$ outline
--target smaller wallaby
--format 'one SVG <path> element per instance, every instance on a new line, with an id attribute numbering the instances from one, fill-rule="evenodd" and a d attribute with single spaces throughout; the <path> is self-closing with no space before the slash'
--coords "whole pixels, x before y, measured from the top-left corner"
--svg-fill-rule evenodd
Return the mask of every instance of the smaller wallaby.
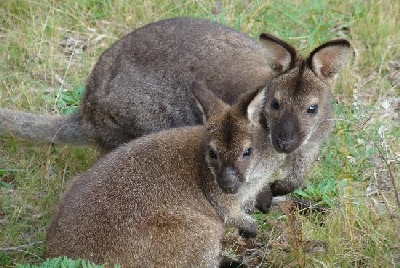
<path id="1" fill-rule="evenodd" d="M 218 267 L 221 244 L 220 243 L 226 224 L 248 225 L 250 232 L 255 232 L 256 225 L 253 219 L 243 212 L 241 206 L 243 200 L 259 191 L 264 180 L 250 181 L 254 160 L 259 152 L 253 141 L 253 131 L 247 116 L 247 107 L 257 94 L 257 90 L 245 94 L 232 106 L 228 106 L 216 97 L 201 84 L 193 83 L 194 94 L 205 114 L 206 125 L 174 128 L 139 138 L 119 147 L 104 156 L 86 172 L 78 176 L 72 181 L 60 200 L 48 229 L 46 249 L 48 257 L 63 256 L 88 259 L 96 263 L 120 264 L 124 267 Z"/>

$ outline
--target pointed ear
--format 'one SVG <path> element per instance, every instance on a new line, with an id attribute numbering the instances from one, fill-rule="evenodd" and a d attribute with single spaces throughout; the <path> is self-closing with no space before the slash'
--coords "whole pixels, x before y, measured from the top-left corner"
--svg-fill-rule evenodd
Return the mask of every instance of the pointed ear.
<path id="1" fill-rule="evenodd" d="M 261 103 L 264 86 L 260 88 L 259 89 L 248 92 L 247 92 L 239 98 L 239 99 L 232 107 L 237 113 L 239 115 L 246 118 L 250 119 L 256 111 L 259 111 L 258 106 L 259 104 L 261 107 Z"/>
<path id="2" fill-rule="evenodd" d="M 296 50 L 290 45 L 284 41 L 272 35 L 266 33 L 260 34 L 259 41 L 263 47 L 270 66 L 273 70 L 279 74 L 284 72 L 293 67 L 296 59 Z"/>
<path id="3" fill-rule="evenodd" d="M 354 51 L 350 43 L 346 40 L 342 39 L 337 40 L 333 40 L 323 44 L 312 51 L 307 61 L 309 66 L 314 72 L 318 76 L 330 82 L 334 80 L 336 76 L 341 70 L 346 61 L 354 56 Z"/>
<path id="4" fill-rule="evenodd" d="M 194 95 L 196 99 L 200 105 L 207 120 L 211 117 L 215 115 L 219 115 L 228 105 L 226 104 L 221 100 L 217 97 L 208 89 L 206 87 L 203 82 L 193 81 L 191 85 L 191 88 Z"/>

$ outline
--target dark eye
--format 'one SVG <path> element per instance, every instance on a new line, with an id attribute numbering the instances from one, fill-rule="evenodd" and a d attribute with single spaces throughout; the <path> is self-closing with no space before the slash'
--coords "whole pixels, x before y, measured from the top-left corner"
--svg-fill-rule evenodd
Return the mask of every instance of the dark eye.
<path id="1" fill-rule="evenodd" d="M 311 114 L 315 114 L 318 113 L 318 106 L 317 104 L 313 104 L 315 105 L 311 105 L 309 108 L 308 106 L 307 113 Z"/>
<path id="2" fill-rule="evenodd" d="M 243 154 L 243 158 L 247 158 L 251 156 L 253 153 L 253 148 L 250 147 L 246 149 Z"/>
<path id="3" fill-rule="evenodd" d="M 271 108 L 276 110 L 279 109 L 279 105 L 278 101 L 274 98 L 271 103 Z"/>
<path id="4" fill-rule="evenodd" d="M 209 157 L 213 159 L 217 159 L 218 157 L 216 151 L 212 148 L 210 148 L 209 151 Z"/>

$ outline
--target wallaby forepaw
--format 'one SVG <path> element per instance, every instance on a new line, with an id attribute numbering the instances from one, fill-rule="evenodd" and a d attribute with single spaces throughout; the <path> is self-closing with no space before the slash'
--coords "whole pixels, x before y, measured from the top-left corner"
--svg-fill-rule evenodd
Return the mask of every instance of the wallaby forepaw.
<path id="1" fill-rule="evenodd" d="M 272 200 L 273 196 L 269 187 L 267 188 L 269 189 L 265 189 L 257 195 L 255 207 L 261 212 L 265 214 L 267 214 L 268 213 L 272 203 Z"/>
<path id="2" fill-rule="evenodd" d="M 265 214 L 269 213 L 269 210 L 271 206 L 272 201 L 272 197 L 271 200 L 264 200 L 261 202 L 257 202 L 256 206 L 256 210 L 257 209 L 261 212 Z"/>
<path id="3" fill-rule="evenodd" d="M 240 236 L 247 239 L 251 238 L 255 238 L 257 234 L 257 226 L 255 223 L 254 225 L 246 227 L 239 228 L 238 231 Z"/>
<path id="4" fill-rule="evenodd" d="M 236 258 L 224 255 L 221 259 L 219 263 L 219 268 L 244 268 L 248 266 L 246 265 L 238 259 Z"/>

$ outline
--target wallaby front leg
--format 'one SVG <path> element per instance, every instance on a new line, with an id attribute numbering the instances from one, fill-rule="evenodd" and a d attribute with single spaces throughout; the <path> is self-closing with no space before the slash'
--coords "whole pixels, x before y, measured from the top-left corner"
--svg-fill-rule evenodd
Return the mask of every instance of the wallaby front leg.
<path id="1" fill-rule="evenodd" d="M 214 206 L 218 214 L 224 221 L 227 225 L 238 228 L 239 234 L 245 238 L 254 238 L 257 234 L 257 224 L 255 220 L 249 215 L 240 209 L 236 208 L 232 208 L 227 209 L 227 208 L 219 204 Z"/>
<path id="2" fill-rule="evenodd" d="M 299 149 L 295 152 L 287 156 L 287 157 L 284 169 L 286 170 L 286 174 L 285 178 L 280 180 L 276 180 L 270 184 L 263 188 L 262 192 L 259 192 L 256 198 L 256 208 L 265 214 L 268 213 L 274 196 L 278 196 L 285 195 L 292 192 L 296 189 L 302 186 L 304 179 L 304 175 L 307 169 L 312 163 L 319 151 L 320 143 L 313 143 L 309 142 L 308 144 L 304 145 Z"/>
<path id="3" fill-rule="evenodd" d="M 279 180 L 274 181 L 271 185 L 271 191 L 273 196 L 285 195 L 292 192 L 296 189 L 302 186 L 304 180 L 304 176 L 306 171 L 311 165 L 318 154 L 321 143 L 319 142 L 309 142 L 304 145 L 298 150 L 294 153 L 288 156 L 287 161 L 286 174 L 286 178 Z"/>
<path id="4" fill-rule="evenodd" d="M 256 197 L 256 201 L 255 208 L 262 212 L 262 213 L 266 214 L 268 213 L 272 203 L 273 194 L 271 190 L 271 185 L 269 184 L 263 188 L 261 192 L 258 193 Z"/>
<path id="5" fill-rule="evenodd" d="M 238 227 L 239 235 L 243 237 L 244 238 L 252 238 L 256 237 L 257 233 L 257 224 L 255 220 L 250 216 L 246 214 L 243 214 L 241 218 L 233 219 L 231 220 L 234 222 L 234 226 Z"/>

